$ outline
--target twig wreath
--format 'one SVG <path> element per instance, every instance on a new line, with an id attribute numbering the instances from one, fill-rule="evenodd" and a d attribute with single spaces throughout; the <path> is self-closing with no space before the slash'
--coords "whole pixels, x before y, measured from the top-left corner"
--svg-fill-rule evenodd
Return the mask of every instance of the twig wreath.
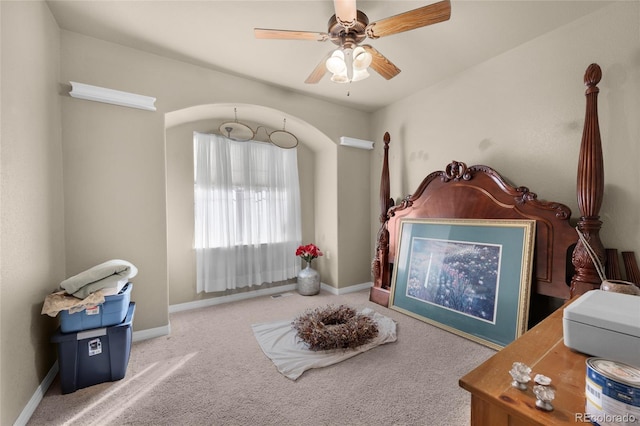
<path id="1" fill-rule="evenodd" d="M 299 316 L 292 323 L 293 328 L 297 330 L 297 336 L 308 345 L 310 350 L 317 351 L 343 348 L 341 349 L 355 348 L 368 342 L 378 335 L 378 328 L 376 322 L 369 316 L 357 313 L 355 309 L 345 305 L 341 305 L 337 308 L 329 304 L 327 307 L 310 310 Z"/>

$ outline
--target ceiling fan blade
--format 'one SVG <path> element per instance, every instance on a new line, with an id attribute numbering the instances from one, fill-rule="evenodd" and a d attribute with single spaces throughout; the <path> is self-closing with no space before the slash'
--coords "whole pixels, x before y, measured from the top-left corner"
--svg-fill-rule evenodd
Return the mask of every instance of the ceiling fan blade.
<path id="1" fill-rule="evenodd" d="M 350 28 L 354 26 L 357 21 L 357 17 L 356 0 L 334 0 L 334 6 L 336 18 L 339 23 L 345 28 Z"/>
<path id="2" fill-rule="evenodd" d="M 258 28 L 254 28 L 255 37 L 259 39 L 276 39 L 299 40 L 326 41 L 329 37 L 328 33 L 318 32 L 287 30 L 268 29 Z"/>
<path id="3" fill-rule="evenodd" d="M 390 17 L 369 24 L 366 28 L 366 35 L 373 39 L 398 33 L 437 23 L 448 20 L 451 15 L 451 7 L 450 0 L 444 0 L 439 2 Z"/>
<path id="4" fill-rule="evenodd" d="M 382 54 L 370 45 L 362 45 L 363 48 L 372 55 L 372 61 L 370 67 L 372 68 L 383 77 L 388 80 L 394 77 L 402 71 L 398 68 Z"/>
<path id="5" fill-rule="evenodd" d="M 315 84 L 319 82 L 323 77 L 327 71 L 326 64 L 327 60 L 333 52 L 333 51 L 328 52 L 323 58 L 307 78 L 304 83 L 311 84 Z"/>

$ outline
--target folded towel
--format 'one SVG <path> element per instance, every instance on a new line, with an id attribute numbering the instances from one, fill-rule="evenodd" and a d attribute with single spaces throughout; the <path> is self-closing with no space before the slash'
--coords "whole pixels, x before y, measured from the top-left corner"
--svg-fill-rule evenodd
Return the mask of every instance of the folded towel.
<path id="1" fill-rule="evenodd" d="M 90 294 L 96 291 L 105 289 L 110 293 L 115 289 L 120 288 L 130 279 L 137 275 L 138 269 L 130 262 L 118 259 L 114 259 L 105 262 L 64 280 L 60 285 L 67 293 L 81 299 L 85 299 Z"/>

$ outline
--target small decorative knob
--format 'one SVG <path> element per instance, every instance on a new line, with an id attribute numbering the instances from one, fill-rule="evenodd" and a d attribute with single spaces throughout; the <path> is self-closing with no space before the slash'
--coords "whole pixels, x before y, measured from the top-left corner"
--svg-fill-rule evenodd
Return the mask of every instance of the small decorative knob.
<path id="1" fill-rule="evenodd" d="M 541 374 L 537 374 L 534 378 L 534 382 L 539 385 L 545 386 L 549 386 L 550 385 L 552 380 L 548 377 Z"/>
<path id="2" fill-rule="evenodd" d="M 511 383 L 512 386 L 521 390 L 527 390 L 527 384 L 531 379 L 530 375 L 531 371 L 531 368 L 524 364 L 520 362 L 513 362 L 512 368 L 509 372 L 513 379 Z"/>
<path id="3" fill-rule="evenodd" d="M 546 411 L 552 411 L 554 408 L 550 402 L 555 398 L 555 392 L 548 386 L 537 385 L 533 387 L 533 391 L 537 398 L 536 403 L 536 407 Z"/>

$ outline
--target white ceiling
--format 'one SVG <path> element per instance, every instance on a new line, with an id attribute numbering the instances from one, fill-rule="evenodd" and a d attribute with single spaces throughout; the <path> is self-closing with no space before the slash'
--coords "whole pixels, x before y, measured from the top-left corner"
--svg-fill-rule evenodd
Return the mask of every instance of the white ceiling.
<path id="1" fill-rule="evenodd" d="M 181 0 L 164 1 L 158 0 L 131 1 L 101 0 L 86 1 L 48 0 L 49 7 L 61 28 L 153 53 L 246 77 L 368 111 L 373 111 L 555 29 L 603 7 L 607 2 L 575 0 L 553 1 L 540 0 L 464 1 L 452 0 L 451 20 L 375 40 L 366 40 L 403 71 L 389 82 L 371 70 L 371 78 L 347 85 L 330 82 L 328 73 L 319 84 L 310 85 L 303 82 L 325 54 L 336 47 L 330 42 L 287 40 L 257 40 L 253 34 L 253 27 L 325 32 L 333 9 L 333 0 L 243 1 L 201 0 L 197 1 Z M 435 2 L 435 0 L 413 1 L 382 1 L 358 0 L 357 5 L 372 22 Z"/>

